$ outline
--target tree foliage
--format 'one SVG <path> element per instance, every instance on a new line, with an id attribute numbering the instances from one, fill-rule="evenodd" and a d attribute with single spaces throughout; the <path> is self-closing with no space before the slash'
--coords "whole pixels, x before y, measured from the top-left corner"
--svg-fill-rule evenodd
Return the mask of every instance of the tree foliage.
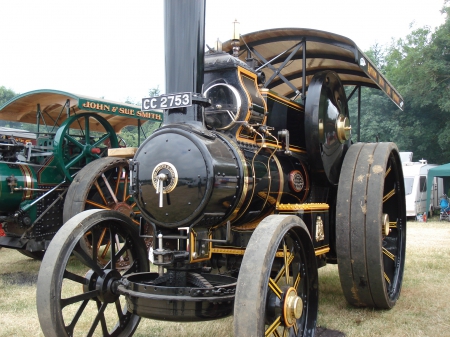
<path id="1" fill-rule="evenodd" d="M 131 146 L 136 147 L 147 137 L 155 131 L 159 127 L 161 123 L 156 121 L 148 121 L 143 124 L 140 130 L 140 137 L 139 139 L 138 129 L 137 125 L 124 127 L 119 134 L 121 138 L 123 138 L 127 145 L 127 146 Z M 158 86 L 149 90 L 149 97 L 154 97 L 160 95 L 160 90 Z M 133 102 L 127 99 L 126 103 L 135 104 L 140 106 L 141 102 Z"/>
<path id="2" fill-rule="evenodd" d="M 393 42 L 385 49 L 376 44 L 366 53 L 404 98 L 405 106 L 403 111 L 399 110 L 380 90 L 362 89 L 361 114 L 361 141 L 395 141 L 401 151 L 414 151 L 414 160 L 424 158 L 433 163 L 443 163 L 450 162 L 450 35 L 450 7 L 446 6 L 446 1 L 442 13 L 447 15 L 444 23 L 433 31 L 427 26 L 416 29 L 404 38 Z M 352 125 L 356 126 L 357 99 L 353 98 L 349 103 L 352 121 Z M 353 127 L 353 131 L 357 131 L 357 127 Z"/>

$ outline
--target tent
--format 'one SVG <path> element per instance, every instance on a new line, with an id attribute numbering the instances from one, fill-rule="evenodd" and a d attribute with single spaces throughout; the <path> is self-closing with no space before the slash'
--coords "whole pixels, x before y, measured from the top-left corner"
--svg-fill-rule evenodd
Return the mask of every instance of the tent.
<path id="1" fill-rule="evenodd" d="M 425 209 L 429 210 L 430 208 L 430 199 L 431 191 L 433 187 L 433 179 L 436 177 L 440 177 L 444 178 L 444 187 L 444 191 L 448 191 L 450 183 L 450 163 L 442 165 L 429 169 L 427 177 L 427 208 Z M 446 180 L 445 177 L 446 177 L 448 178 Z"/>

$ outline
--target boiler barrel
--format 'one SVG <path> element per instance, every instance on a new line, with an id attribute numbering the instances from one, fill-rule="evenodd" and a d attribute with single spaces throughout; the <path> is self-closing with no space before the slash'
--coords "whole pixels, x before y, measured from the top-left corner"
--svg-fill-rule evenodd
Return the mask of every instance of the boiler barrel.
<path id="1" fill-rule="evenodd" d="M 0 213 L 7 212 L 13 212 L 19 209 L 21 201 L 32 199 L 33 197 L 33 192 L 27 189 L 37 188 L 36 174 L 33 168 L 27 165 L 23 165 L 0 163 Z M 23 190 L 14 191 L 11 194 L 11 187 Z M 11 186 L 7 183 L 13 184 Z"/>

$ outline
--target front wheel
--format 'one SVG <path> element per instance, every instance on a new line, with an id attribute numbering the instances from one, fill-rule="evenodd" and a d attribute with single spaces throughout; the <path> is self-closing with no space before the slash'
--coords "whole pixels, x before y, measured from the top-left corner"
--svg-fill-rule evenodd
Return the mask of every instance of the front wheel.
<path id="1" fill-rule="evenodd" d="M 263 220 L 258 226 L 252 235 L 245 253 L 240 270 L 237 285 L 234 312 L 234 328 L 235 336 L 314 336 L 317 319 L 318 303 L 318 276 L 317 267 L 313 245 L 308 230 L 300 218 L 290 215 L 271 215 Z"/>
<path id="2" fill-rule="evenodd" d="M 37 303 L 38 315 L 42 330 L 46 337 L 81 336 L 108 336 L 125 337 L 133 334 L 139 323 L 140 317 L 128 312 L 124 297 L 117 294 L 118 281 L 124 276 L 133 273 L 149 271 L 145 244 L 139 236 L 138 228 L 129 217 L 116 211 L 108 210 L 87 210 L 71 218 L 57 233 L 51 242 L 42 262 L 38 277 L 37 288 Z M 87 253 L 82 244 L 87 234 L 92 232 L 93 248 Z M 97 260 L 104 250 L 109 251 L 108 260 L 100 267 Z M 116 267 L 123 258 L 127 260 L 126 269 Z M 104 243 L 97 241 L 101 234 L 108 238 Z"/>

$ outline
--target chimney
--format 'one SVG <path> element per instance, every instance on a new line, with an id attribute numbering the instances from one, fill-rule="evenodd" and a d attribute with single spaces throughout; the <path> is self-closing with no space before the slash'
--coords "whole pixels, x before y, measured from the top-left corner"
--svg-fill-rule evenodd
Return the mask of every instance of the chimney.
<path id="1" fill-rule="evenodd" d="M 164 22 L 165 36 L 165 70 L 166 94 L 185 92 L 189 92 L 201 94 L 204 80 L 204 57 L 205 35 L 205 0 L 165 0 L 164 8 L 165 24 Z M 193 95 L 193 104 L 191 107 L 178 109 L 171 109 L 166 112 L 164 124 L 179 123 L 186 123 L 197 124 L 203 126 L 203 109 L 197 100 Z"/>

